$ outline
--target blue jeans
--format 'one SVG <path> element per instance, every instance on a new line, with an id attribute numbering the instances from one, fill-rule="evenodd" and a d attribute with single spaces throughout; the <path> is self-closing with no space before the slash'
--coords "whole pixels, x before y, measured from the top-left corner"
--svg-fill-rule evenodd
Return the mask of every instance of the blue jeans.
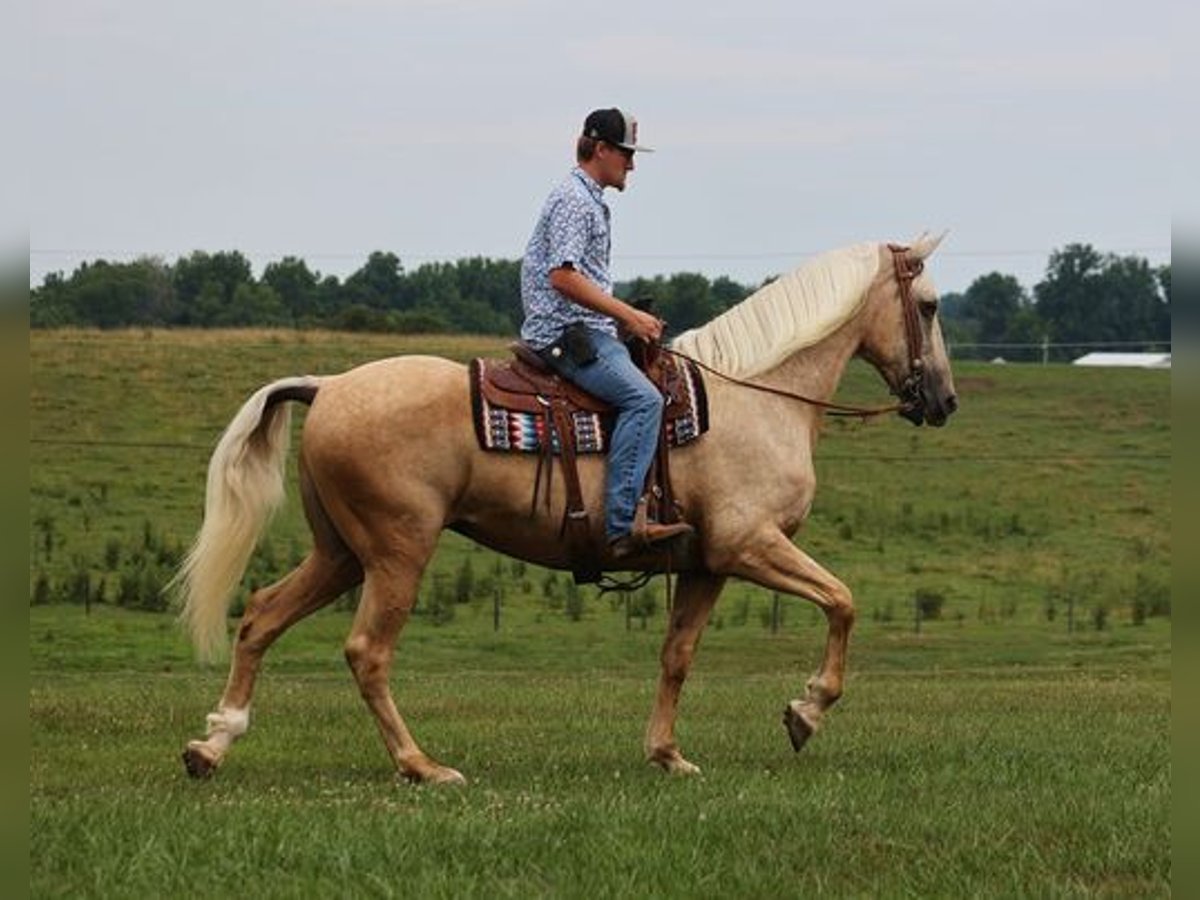
<path id="1" fill-rule="evenodd" d="M 588 329 L 598 356 L 583 367 L 564 356 L 547 361 L 560 375 L 615 407 L 617 414 L 608 455 L 606 479 L 606 536 L 611 541 L 631 532 L 635 510 L 656 451 L 665 400 L 658 390 L 634 364 L 625 345 L 610 335 Z"/>

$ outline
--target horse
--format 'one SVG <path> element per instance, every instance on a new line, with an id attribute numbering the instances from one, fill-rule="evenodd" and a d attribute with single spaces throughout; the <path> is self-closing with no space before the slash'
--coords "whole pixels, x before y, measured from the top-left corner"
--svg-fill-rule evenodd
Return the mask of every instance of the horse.
<path id="1" fill-rule="evenodd" d="M 531 511 L 532 460 L 528 455 L 483 452 L 475 437 L 466 366 L 442 358 L 415 355 L 376 360 L 337 375 L 284 377 L 258 389 L 232 418 L 210 458 L 203 523 L 173 583 L 199 657 L 219 655 L 228 645 L 228 610 L 259 536 L 283 497 L 291 402 L 308 404 L 299 453 L 299 489 L 313 547 L 295 570 L 251 595 L 236 631 L 228 680 L 202 740 L 189 741 L 182 756 L 190 776 L 209 777 L 248 728 L 253 688 L 266 650 L 289 627 L 361 583 L 361 596 L 344 648 L 345 657 L 399 775 L 416 782 L 465 783 L 464 775 L 422 751 L 395 705 L 388 683 L 396 642 L 416 603 L 420 581 L 442 529 L 449 528 L 504 554 L 557 570 L 571 568 L 570 552 L 560 533 L 564 497 Z M 668 348 L 721 375 L 707 378 L 710 431 L 697 441 L 672 451 L 672 483 L 684 517 L 696 529 L 688 549 L 669 562 L 678 576 L 661 653 L 661 672 L 644 739 L 645 757 L 668 773 L 695 774 L 700 769 L 684 756 L 674 734 L 679 698 L 702 632 L 727 579 L 737 578 L 815 603 L 826 616 L 827 638 L 821 666 L 784 710 L 784 726 L 798 751 L 842 694 L 846 649 L 856 613 L 850 589 L 792 542 L 809 512 L 815 489 L 813 450 L 845 366 L 855 355 L 868 361 L 902 402 L 892 408 L 915 424 L 943 425 L 958 404 L 937 314 L 938 294 L 923 265 L 943 238 L 923 235 L 908 246 L 866 242 L 825 253 L 761 288 L 705 325 L 679 335 Z M 580 457 L 579 476 L 589 510 L 603 510 L 604 456 Z M 613 567 L 630 572 L 662 571 L 663 555 L 648 552 Z M 604 546 L 602 516 L 590 518 L 598 553 Z"/>

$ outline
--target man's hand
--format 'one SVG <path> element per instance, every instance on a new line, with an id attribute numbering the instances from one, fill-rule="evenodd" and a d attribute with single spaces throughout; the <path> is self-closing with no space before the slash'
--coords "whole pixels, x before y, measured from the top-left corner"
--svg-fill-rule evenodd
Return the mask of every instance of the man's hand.
<path id="1" fill-rule="evenodd" d="M 628 313 L 622 317 L 621 322 L 626 332 L 632 337 L 641 339 L 653 343 L 658 342 L 661 338 L 663 330 L 664 322 L 651 314 L 627 305 Z"/>

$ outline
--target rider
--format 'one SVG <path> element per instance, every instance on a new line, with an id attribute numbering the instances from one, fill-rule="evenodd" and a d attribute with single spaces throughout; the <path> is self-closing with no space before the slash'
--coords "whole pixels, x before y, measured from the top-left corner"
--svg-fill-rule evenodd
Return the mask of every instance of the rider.
<path id="1" fill-rule="evenodd" d="M 602 196 L 606 187 L 623 191 L 628 173 L 634 169 L 634 152 L 650 150 L 637 144 L 637 122 L 617 108 L 595 110 L 586 117 L 576 148 L 577 165 L 547 198 L 527 247 L 521 268 L 521 290 L 525 317 L 520 336 L 560 375 L 614 406 L 618 410 L 608 457 L 606 481 L 606 534 L 610 555 L 616 559 L 693 530 L 686 523 L 658 524 L 637 515 L 642 489 L 658 443 L 664 402 L 662 395 L 634 364 L 626 347 L 618 337 L 619 326 L 630 337 L 652 342 L 662 338 L 663 321 L 614 297 L 610 273 L 610 211 Z"/>

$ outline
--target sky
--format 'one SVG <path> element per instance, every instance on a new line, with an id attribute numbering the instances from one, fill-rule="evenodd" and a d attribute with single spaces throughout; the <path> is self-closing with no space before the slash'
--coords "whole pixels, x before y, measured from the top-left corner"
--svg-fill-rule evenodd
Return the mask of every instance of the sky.
<path id="1" fill-rule="evenodd" d="M 181 3 L 145 0 L 46 0 L 30 9 L 30 283 L 88 260 L 240 250 L 256 267 L 292 254 L 322 273 L 345 277 L 377 250 L 396 252 L 405 268 L 471 256 L 518 259 L 546 195 L 573 165 L 574 140 L 589 109 L 616 105 L 638 117 L 640 141 L 657 151 L 639 155 L 625 193 L 608 192 L 614 223 L 612 273 L 617 280 L 690 270 L 752 284 L 800 265 L 815 253 L 864 240 L 908 240 L 925 230 L 950 233 L 928 268 L 942 292 L 961 291 L 990 271 L 1013 275 L 1029 289 L 1043 277 L 1050 252 L 1076 242 L 1165 264 L 1172 249 L 1171 18 L 1159 3 L 925 0 L 817 3 L 752 1 L 572 4 L 539 0 L 252 0 Z"/>

